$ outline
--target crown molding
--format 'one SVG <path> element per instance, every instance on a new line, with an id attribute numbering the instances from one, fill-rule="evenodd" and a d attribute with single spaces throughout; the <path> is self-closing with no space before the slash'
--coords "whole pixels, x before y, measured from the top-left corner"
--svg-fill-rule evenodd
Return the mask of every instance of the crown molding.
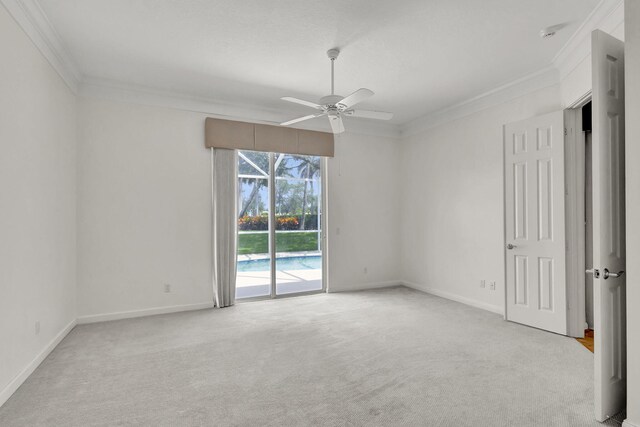
<path id="1" fill-rule="evenodd" d="M 61 77 L 73 93 L 77 93 L 81 76 L 75 64 L 37 0 L 0 0 L 3 5 L 16 22 L 23 30 L 54 69 Z"/>
<path id="2" fill-rule="evenodd" d="M 402 137 L 412 136 L 432 128 L 489 108 L 508 102 L 525 95 L 560 83 L 557 70 L 551 65 L 538 71 L 502 85 L 469 99 L 410 121 L 403 126 L 401 132 Z"/>
<path id="3" fill-rule="evenodd" d="M 263 108 L 252 105 L 229 104 L 213 99 L 90 77 L 82 76 L 37 0 L 0 0 L 4 6 L 74 93 L 86 96 L 209 114 L 218 117 L 272 124 L 280 122 L 290 117 L 290 111 Z M 456 104 L 427 114 L 400 125 L 354 118 L 349 119 L 348 132 L 366 135 L 391 137 L 410 136 L 434 127 L 500 104 L 541 89 L 560 83 L 590 54 L 591 32 L 597 28 L 611 33 L 624 23 L 623 0 L 602 0 L 598 4 L 567 42 L 554 57 L 550 65 L 538 71 L 485 92 L 479 95 Z M 313 120 L 298 125 L 303 129 L 330 131 L 329 126 L 325 122 Z"/>
<path id="4" fill-rule="evenodd" d="M 565 78 L 581 63 L 590 55 L 591 49 L 591 34 L 593 30 L 600 29 L 606 32 L 611 33 L 624 23 L 624 4 L 623 0 L 601 0 L 596 7 L 589 15 L 563 47 L 558 52 L 552 60 L 553 65 L 559 70 L 561 81 Z"/>
<path id="5" fill-rule="evenodd" d="M 623 0 L 601 0 L 585 20 L 555 56 L 548 66 L 538 71 L 511 82 L 502 85 L 477 96 L 437 111 L 426 114 L 401 126 L 401 135 L 405 137 L 414 135 L 429 129 L 517 98 L 552 85 L 559 84 L 581 63 L 590 55 L 591 47 L 591 32 L 597 28 L 610 33 L 617 29 L 624 24 L 624 13 Z"/>
<path id="6" fill-rule="evenodd" d="M 85 77 L 79 87 L 79 95 L 85 97 L 103 99 L 114 101 L 200 113 L 223 119 L 238 120 L 274 125 L 291 118 L 291 111 L 259 107 L 254 105 L 227 103 L 216 99 L 191 95 L 139 85 L 129 84 L 113 80 L 90 77 Z M 394 124 L 355 118 L 348 118 L 347 133 L 396 138 L 400 137 L 400 127 Z M 311 120 L 297 124 L 296 128 L 302 129 L 331 132 L 330 126 L 326 120 Z"/>

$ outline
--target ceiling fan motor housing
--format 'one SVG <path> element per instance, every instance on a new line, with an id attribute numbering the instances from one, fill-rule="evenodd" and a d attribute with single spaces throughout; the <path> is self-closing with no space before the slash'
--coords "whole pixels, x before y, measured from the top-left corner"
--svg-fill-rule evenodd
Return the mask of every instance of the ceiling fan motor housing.
<path id="1" fill-rule="evenodd" d="M 337 106 L 337 104 L 345 97 L 338 95 L 327 95 L 319 100 L 319 105 Z"/>

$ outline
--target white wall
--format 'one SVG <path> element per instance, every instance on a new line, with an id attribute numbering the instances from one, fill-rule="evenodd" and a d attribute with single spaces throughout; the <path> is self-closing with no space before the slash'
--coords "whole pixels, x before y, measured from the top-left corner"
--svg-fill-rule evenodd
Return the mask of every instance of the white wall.
<path id="1" fill-rule="evenodd" d="M 78 317 L 212 302 L 210 255 L 210 213 L 211 197 L 209 152 L 204 148 L 204 115 L 179 111 L 83 98 L 79 98 L 78 165 Z M 164 284 L 170 284 L 173 292 L 164 294 Z"/>
<path id="2" fill-rule="evenodd" d="M 625 43 L 626 149 L 626 198 L 627 238 L 626 242 L 627 250 L 627 278 L 626 282 L 627 296 L 627 361 L 628 365 L 627 374 L 628 379 L 627 412 L 627 422 L 630 427 L 634 426 L 640 427 L 640 220 L 640 190 L 640 122 L 640 1 L 625 1 L 625 18 L 626 26 Z"/>
<path id="3" fill-rule="evenodd" d="M 329 287 L 329 291 L 342 291 L 397 284 L 400 278 L 400 238 L 399 231 L 400 209 L 400 148 L 398 140 L 385 137 L 375 137 L 345 133 L 337 137 L 335 157 L 329 160 L 328 182 L 329 194 Z"/>
<path id="4" fill-rule="evenodd" d="M 105 314 L 212 302 L 210 267 L 210 154 L 204 147 L 204 114 L 82 97 L 79 102 L 78 197 L 78 311 L 81 318 Z M 329 162 L 329 218 L 330 290 L 346 290 L 398 280 L 399 240 L 397 229 L 397 167 L 399 158 L 396 140 L 345 134 L 336 141 L 336 157 Z M 164 283 L 172 284 L 172 293 L 163 293 Z"/>
<path id="5" fill-rule="evenodd" d="M 586 39 L 579 38 L 572 41 L 570 53 L 559 64 L 559 83 L 500 104 L 430 128 L 415 135 L 402 137 L 402 190 L 401 271 L 405 284 L 501 313 L 504 305 L 503 210 L 503 184 L 502 126 L 507 123 L 566 108 L 591 91 L 591 78 L 590 35 L 586 33 Z M 609 14 L 601 17 L 596 26 L 623 40 L 625 26 L 617 6 Z M 489 93 L 487 99 L 481 99 L 444 111 L 444 116 L 457 117 L 471 107 L 504 98 L 515 91 L 514 87 L 506 87 L 503 92 Z M 435 121 L 427 119 L 409 124 L 407 132 L 429 126 Z M 479 283 L 483 280 L 496 282 L 497 288 L 495 292 L 480 288 Z"/>
<path id="6" fill-rule="evenodd" d="M 552 86 L 495 107 L 484 110 L 404 139 L 402 145 L 402 205 L 402 230 L 401 271 L 405 282 L 412 287 L 429 291 L 501 313 L 504 303 L 503 131 L 503 124 L 562 109 L 560 86 Z M 496 282 L 495 292 L 479 286 L 482 279 Z"/>
<path id="7" fill-rule="evenodd" d="M 65 332 L 75 321 L 76 215 L 75 192 L 76 147 L 75 97 L 3 7 L 0 6 L 0 170 L 0 405 L 39 363 L 41 353 L 46 354 L 61 332 Z M 35 333 L 35 322 L 40 320 L 40 333 Z"/>

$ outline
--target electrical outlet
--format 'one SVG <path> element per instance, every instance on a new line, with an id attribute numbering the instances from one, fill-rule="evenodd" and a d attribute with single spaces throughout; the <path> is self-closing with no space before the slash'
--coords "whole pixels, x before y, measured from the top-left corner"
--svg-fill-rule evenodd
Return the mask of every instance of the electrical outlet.
<path id="1" fill-rule="evenodd" d="M 486 283 L 485 280 L 481 280 L 480 283 L 480 288 L 484 288 L 486 287 Z"/>
<path id="2" fill-rule="evenodd" d="M 489 283 L 489 289 L 493 291 L 495 291 L 496 287 L 496 283 L 497 282 L 493 281 Z"/>
<path id="3" fill-rule="evenodd" d="M 35 322 L 35 333 L 37 336 L 40 332 L 40 322 L 39 320 Z"/>
<path id="4" fill-rule="evenodd" d="M 164 292 L 166 293 L 170 293 L 171 291 L 171 285 L 169 284 L 165 284 L 164 287 Z"/>

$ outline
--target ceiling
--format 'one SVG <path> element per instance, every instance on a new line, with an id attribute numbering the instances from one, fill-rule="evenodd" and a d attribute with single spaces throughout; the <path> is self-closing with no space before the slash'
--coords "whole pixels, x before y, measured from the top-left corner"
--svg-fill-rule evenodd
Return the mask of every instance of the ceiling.
<path id="1" fill-rule="evenodd" d="M 279 100 L 284 96 L 294 96 L 315 101 L 330 92 L 330 64 L 325 51 L 338 46 L 342 52 L 336 63 L 336 92 L 344 96 L 361 87 L 371 88 L 376 94 L 362 107 L 395 112 L 393 123 L 400 124 L 471 98 L 495 87 L 550 66 L 553 58 L 594 8 L 599 0 L 313 0 L 38 0 L 76 66 L 85 78 L 99 78 L 217 100 L 221 102 L 290 111 L 295 116 L 308 110 Z M 542 27 L 564 24 L 553 38 L 541 39 L 538 34 Z"/>

